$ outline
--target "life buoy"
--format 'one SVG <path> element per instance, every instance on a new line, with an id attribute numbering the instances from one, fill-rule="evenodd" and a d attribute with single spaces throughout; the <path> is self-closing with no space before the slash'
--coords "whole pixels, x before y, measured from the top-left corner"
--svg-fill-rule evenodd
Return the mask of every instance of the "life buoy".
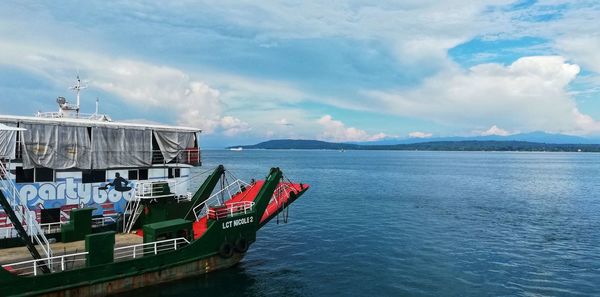
<path id="1" fill-rule="evenodd" d="M 235 249 L 237 252 L 244 253 L 248 250 L 249 246 L 249 241 L 244 238 L 240 238 L 236 240 L 235 245 Z"/>
<path id="2" fill-rule="evenodd" d="M 226 242 L 225 242 L 220 246 L 219 251 L 219 255 L 223 258 L 230 258 L 232 255 L 233 257 L 234 249 L 233 247 L 230 243 Z"/>

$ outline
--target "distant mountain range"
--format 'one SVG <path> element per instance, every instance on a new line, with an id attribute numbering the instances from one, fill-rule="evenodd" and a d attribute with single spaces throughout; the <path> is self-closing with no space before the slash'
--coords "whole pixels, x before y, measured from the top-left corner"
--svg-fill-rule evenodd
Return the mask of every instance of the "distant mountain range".
<path id="1" fill-rule="evenodd" d="M 521 135 L 507 136 L 486 136 L 470 138 L 462 137 L 437 138 L 433 139 L 410 139 L 417 142 L 405 143 L 406 139 L 389 145 L 385 141 L 361 143 L 337 143 L 314 140 L 301 140 L 287 139 L 266 141 L 253 145 L 244 145 L 229 147 L 233 148 L 254 149 L 305 149 L 328 150 L 413 150 L 436 151 L 545 151 L 568 152 L 600 152 L 600 142 L 592 143 L 592 141 L 585 138 L 557 134 L 530 133 Z M 526 139 L 529 141 L 517 140 L 519 139 Z M 551 140 L 555 143 L 545 142 Z"/>
<path id="2" fill-rule="evenodd" d="M 588 138 L 570 135 L 560 134 L 556 134 L 541 132 L 532 132 L 528 133 L 524 133 L 504 136 L 496 135 L 483 136 L 463 137 L 444 137 L 422 138 L 406 138 L 402 139 L 396 138 L 390 138 L 379 141 L 367 142 L 353 142 L 354 144 L 367 145 L 383 145 L 404 144 L 408 144 L 428 142 L 453 141 L 521 141 L 541 143 L 560 144 L 600 144 L 600 139 Z"/>

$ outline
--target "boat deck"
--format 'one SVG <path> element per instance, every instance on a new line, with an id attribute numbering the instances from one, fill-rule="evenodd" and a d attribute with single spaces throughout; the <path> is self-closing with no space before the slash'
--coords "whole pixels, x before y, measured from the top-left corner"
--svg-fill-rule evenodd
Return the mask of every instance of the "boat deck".
<path id="1" fill-rule="evenodd" d="M 23 261 L 32 260 L 32 257 L 26 246 L 21 247 L 17 247 L 4 249 L 0 249 L 0 265 L 19 262 Z M 54 256 L 76 253 L 85 252 L 85 240 L 66 243 L 60 242 L 49 244 L 53 252 Z M 143 243 L 143 238 L 135 234 L 116 234 L 115 239 L 115 247 L 119 247 L 139 244 Z M 41 252 L 40 248 L 37 250 Z"/>
<path id="2" fill-rule="evenodd" d="M 261 225 L 265 224 L 293 202 L 296 199 L 305 191 L 310 187 L 304 184 L 287 182 L 281 182 L 276 189 L 259 223 Z M 225 204 L 228 208 L 225 209 L 226 214 L 230 208 L 236 208 L 236 204 L 244 202 L 253 202 L 256 198 L 262 188 L 264 181 L 257 181 L 243 191 L 235 193 Z M 194 222 L 193 225 L 194 238 L 197 239 L 203 236 L 208 227 L 208 217 L 205 215 Z M 297 195 L 291 196 L 292 191 Z"/>

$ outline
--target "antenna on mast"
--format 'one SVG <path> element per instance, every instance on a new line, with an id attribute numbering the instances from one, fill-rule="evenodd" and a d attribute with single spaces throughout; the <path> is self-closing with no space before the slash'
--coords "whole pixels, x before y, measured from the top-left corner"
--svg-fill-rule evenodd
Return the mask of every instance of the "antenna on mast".
<path id="1" fill-rule="evenodd" d="M 80 110 L 80 91 L 88 87 L 87 85 L 82 85 L 81 80 L 79 75 L 79 71 L 77 71 L 77 80 L 76 85 L 72 86 L 70 89 L 75 91 L 76 93 L 76 113 L 79 114 Z"/>

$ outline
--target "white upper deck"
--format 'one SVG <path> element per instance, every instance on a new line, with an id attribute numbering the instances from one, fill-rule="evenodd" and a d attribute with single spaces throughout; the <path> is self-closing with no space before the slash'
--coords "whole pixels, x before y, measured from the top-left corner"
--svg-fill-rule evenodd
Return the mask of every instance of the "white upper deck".
<path id="1" fill-rule="evenodd" d="M 160 163 L 182 163 L 192 165 L 200 165 L 200 153 L 197 133 L 202 131 L 197 128 L 165 125 L 151 123 L 113 122 L 109 116 L 98 113 L 99 100 L 96 98 L 96 111 L 92 114 L 80 114 L 80 91 L 85 88 L 78 76 L 76 85 L 70 88 L 76 92 L 76 104 L 71 104 L 63 97 L 58 97 L 56 101 L 59 107 L 58 112 L 38 113 L 34 116 L 0 115 L 0 124 L 21 128 L 18 132 L 4 129 L 0 135 L 0 152 L 10 159 L 22 159 L 24 169 L 40 168 L 63 169 L 77 168 L 82 169 L 100 169 L 126 167 L 145 167 Z"/>
<path id="2" fill-rule="evenodd" d="M 4 115 L 0 115 L 0 122 L 17 122 L 26 123 L 45 124 L 77 126 L 94 127 L 105 127 L 131 129 L 151 129 L 157 131 L 191 132 L 201 132 L 201 129 L 189 127 L 174 126 L 155 124 L 119 122 L 96 120 L 85 118 L 63 117 L 40 117 L 26 116 Z"/>

